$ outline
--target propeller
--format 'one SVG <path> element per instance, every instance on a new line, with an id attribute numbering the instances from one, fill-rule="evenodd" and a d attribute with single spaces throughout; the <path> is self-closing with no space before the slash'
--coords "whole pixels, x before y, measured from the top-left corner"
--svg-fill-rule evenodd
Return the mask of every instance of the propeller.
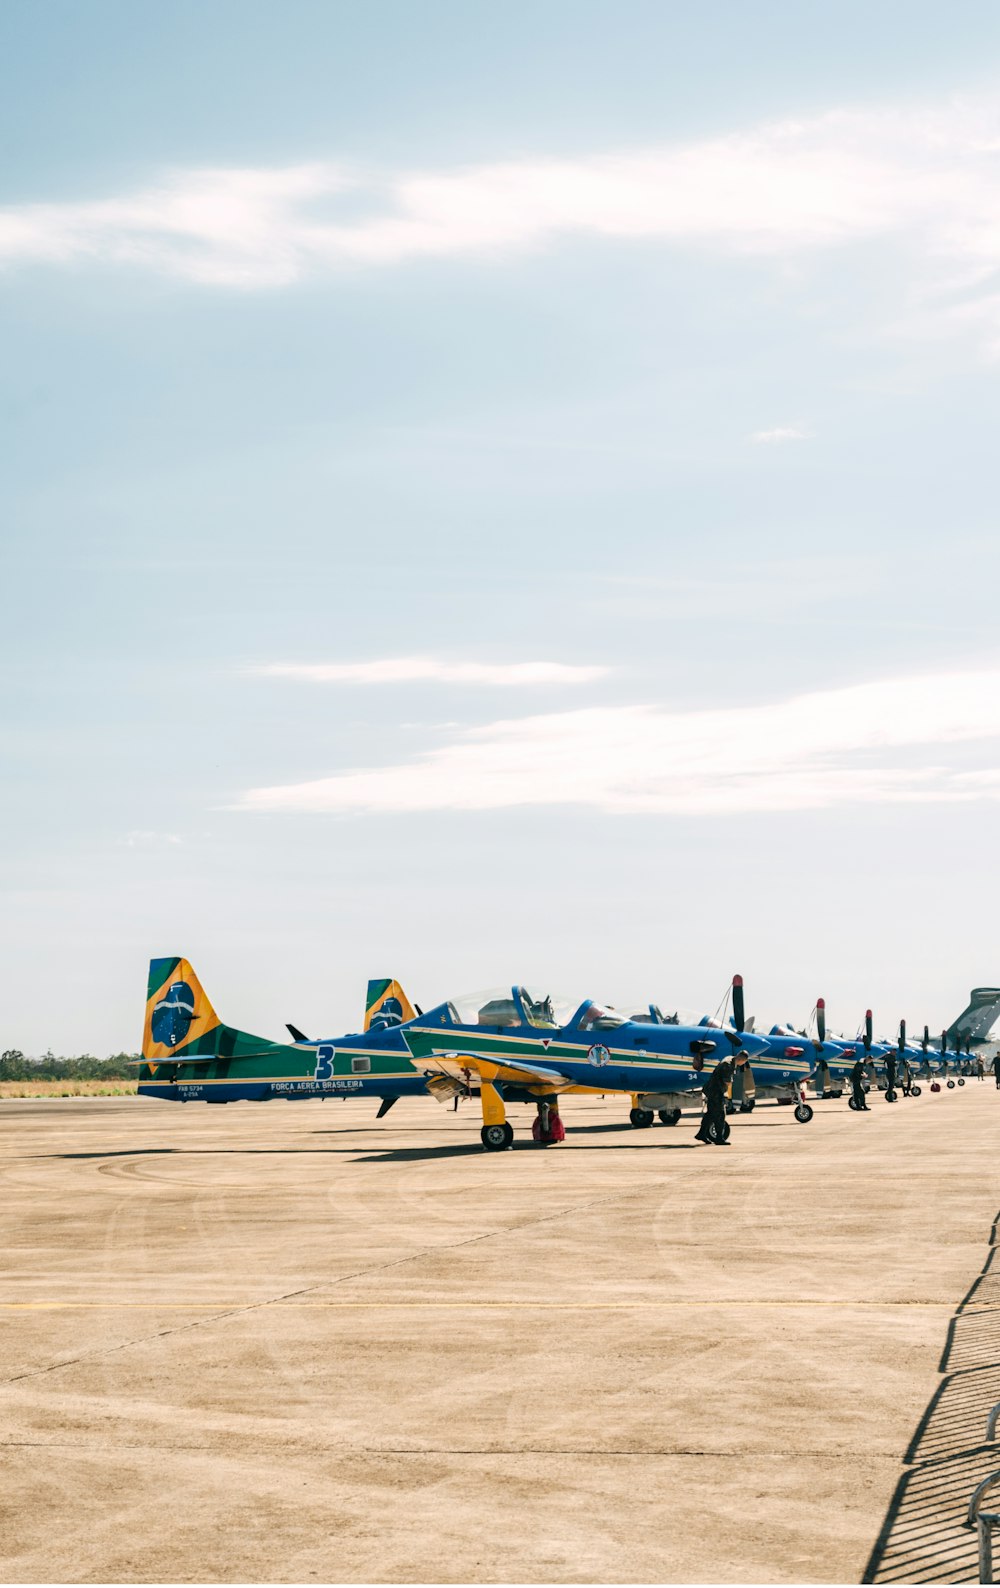
<path id="1" fill-rule="evenodd" d="M 826 1032 L 825 999 L 818 997 L 816 1005 L 816 1019 L 817 1035 L 820 1046 L 825 1042 Z"/>
<path id="2" fill-rule="evenodd" d="M 921 1040 L 921 1047 L 924 1054 L 926 1055 L 929 1049 L 930 1042 L 928 1026 L 925 1024 L 923 1031 L 923 1036 Z"/>
<path id="3" fill-rule="evenodd" d="M 743 977 L 735 974 L 732 985 L 733 1018 L 736 1029 L 741 1035 L 745 1028 L 745 1010 Z"/>
<path id="4" fill-rule="evenodd" d="M 872 1010 L 868 1009 L 865 1013 L 863 1044 L 866 1055 L 869 1054 L 872 1046 L 873 1018 Z"/>
<path id="5" fill-rule="evenodd" d="M 735 1050 L 742 1046 L 742 1037 L 746 1027 L 743 977 L 735 974 L 732 981 L 732 1015 L 735 1031 L 724 1026 L 725 1034 Z"/>
<path id="6" fill-rule="evenodd" d="M 948 1049 L 947 1036 L 947 1030 L 943 1030 L 941 1034 L 941 1049 L 942 1055 L 946 1054 Z"/>

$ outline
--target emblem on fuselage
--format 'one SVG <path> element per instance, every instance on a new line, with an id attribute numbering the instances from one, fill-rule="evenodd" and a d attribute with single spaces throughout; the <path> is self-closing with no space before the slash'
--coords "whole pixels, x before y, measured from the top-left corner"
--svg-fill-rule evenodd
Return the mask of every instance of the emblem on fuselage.
<path id="1" fill-rule="evenodd" d="M 588 1049 L 588 1061 L 593 1065 L 607 1065 L 610 1061 L 610 1053 L 608 1048 L 602 1044 L 595 1044 Z"/>

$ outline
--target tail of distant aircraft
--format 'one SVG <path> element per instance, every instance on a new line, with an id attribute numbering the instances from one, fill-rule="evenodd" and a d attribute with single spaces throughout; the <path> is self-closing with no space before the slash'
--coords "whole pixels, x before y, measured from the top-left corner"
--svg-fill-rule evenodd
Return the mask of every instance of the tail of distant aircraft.
<path id="1" fill-rule="evenodd" d="M 416 1018 L 417 1011 L 408 998 L 400 983 L 393 979 L 381 978 L 369 980 L 367 988 L 364 1025 L 363 1030 L 368 1032 L 374 1020 L 381 1018 L 394 1017 L 394 1020 L 405 1022 Z"/>
<path id="2" fill-rule="evenodd" d="M 221 1023 L 189 961 L 183 958 L 172 956 L 151 960 L 149 970 L 142 1049 L 142 1057 L 152 1074 L 161 1063 L 186 1063 L 215 1058 L 263 1057 L 283 1047 Z"/>
<path id="3" fill-rule="evenodd" d="M 982 987 L 972 989 L 968 1006 L 947 1029 L 948 1044 L 957 1050 L 967 1042 L 978 1043 L 986 1041 L 990 1032 L 1000 1017 L 1000 987 Z"/>

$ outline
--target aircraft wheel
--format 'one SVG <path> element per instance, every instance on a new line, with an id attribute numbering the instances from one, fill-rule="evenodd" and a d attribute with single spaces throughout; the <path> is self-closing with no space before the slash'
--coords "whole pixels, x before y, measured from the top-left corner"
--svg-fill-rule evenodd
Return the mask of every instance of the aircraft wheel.
<path id="1" fill-rule="evenodd" d="M 965 1077 L 960 1077 L 957 1082 L 958 1086 L 962 1087 L 965 1083 Z"/>
<path id="2" fill-rule="evenodd" d="M 885 1096 L 885 1101 L 891 1103 L 895 1102 L 897 1099 L 897 1093 L 891 1089 L 887 1089 Z"/>
<path id="3" fill-rule="evenodd" d="M 853 1095 L 848 1100 L 848 1108 L 855 1112 L 858 1108 L 858 1105 Z"/>
<path id="4" fill-rule="evenodd" d="M 633 1128 L 647 1128 L 653 1124 L 655 1116 L 652 1110 L 640 1108 L 634 1108 L 630 1110 L 629 1120 Z"/>
<path id="5" fill-rule="evenodd" d="M 948 1089 L 954 1089 L 955 1083 L 953 1079 L 947 1079 L 946 1085 Z"/>
<path id="6" fill-rule="evenodd" d="M 481 1131 L 481 1138 L 484 1148 L 489 1151 L 498 1151 L 505 1150 L 512 1145 L 514 1133 L 509 1123 L 503 1123 L 484 1126 Z"/>
<path id="7" fill-rule="evenodd" d="M 723 1142 L 727 1141 L 731 1134 L 731 1127 L 726 1119 L 723 1125 L 721 1133 L 717 1133 L 716 1128 L 714 1124 L 709 1124 L 707 1134 L 710 1142 L 715 1143 L 719 1140 Z"/>
<path id="8" fill-rule="evenodd" d="M 676 1126 L 681 1117 L 681 1109 L 668 1110 L 662 1109 L 658 1111 L 658 1117 L 663 1125 Z"/>
<path id="9" fill-rule="evenodd" d="M 921 1095 L 921 1087 L 915 1083 L 911 1088 L 911 1092 L 910 1095 L 914 1097 Z"/>
<path id="10" fill-rule="evenodd" d="M 811 1121 L 813 1117 L 813 1110 L 811 1106 L 805 1103 L 799 1103 L 794 1110 L 794 1116 L 797 1122 L 805 1124 Z"/>

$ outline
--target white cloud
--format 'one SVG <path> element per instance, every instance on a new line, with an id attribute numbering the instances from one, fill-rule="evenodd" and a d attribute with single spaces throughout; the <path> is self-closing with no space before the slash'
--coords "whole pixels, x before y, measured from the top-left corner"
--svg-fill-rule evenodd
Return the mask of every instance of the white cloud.
<path id="1" fill-rule="evenodd" d="M 0 260 L 62 263 L 94 259 L 164 271 L 198 282 L 235 287 L 279 286 L 331 268 L 470 254 L 494 257 L 547 244 L 558 236 L 685 240 L 736 250 L 781 254 L 906 233 L 929 259 L 948 261 L 952 281 L 959 262 L 961 282 L 988 295 L 1000 248 L 1000 115 L 989 101 L 901 111 L 843 110 L 816 118 L 762 125 L 714 139 L 560 159 L 528 156 L 503 162 L 438 170 L 377 172 L 322 161 L 275 168 L 179 170 L 141 191 L 92 201 L 18 204 L 0 211 Z"/>
<path id="2" fill-rule="evenodd" d="M 236 808 L 261 812 L 403 812 L 578 804 L 613 812 L 712 814 L 813 809 L 850 803 L 961 801 L 1000 797 L 1000 770 L 968 772 L 947 765 L 948 746 L 1000 738 L 1000 674 L 1000 670 L 936 675 L 876 682 L 756 706 L 686 712 L 644 705 L 600 707 L 500 721 L 460 733 L 455 740 L 404 764 L 353 771 L 300 784 L 250 789 Z M 898 752 L 924 748 L 920 764 Z"/>
<path id="3" fill-rule="evenodd" d="M 357 663 L 305 664 L 283 663 L 266 664 L 248 670 L 256 675 L 286 678 L 305 682 L 379 684 L 430 681 L 468 685 L 503 686 L 522 686 L 546 684 L 581 684 L 605 676 L 610 669 L 597 665 L 578 665 L 543 662 L 492 664 L 469 662 L 447 662 L 428 657 L 400 657 Z"/>
<path id="4" fill-rule="evenodd" d="M 810 439 L 812 434 L 809 430 L 799 425 L 786 425 L 753 432 L 750 438 L 753 442 L 766 444 L 790 442 L 799 440 Z"/>

